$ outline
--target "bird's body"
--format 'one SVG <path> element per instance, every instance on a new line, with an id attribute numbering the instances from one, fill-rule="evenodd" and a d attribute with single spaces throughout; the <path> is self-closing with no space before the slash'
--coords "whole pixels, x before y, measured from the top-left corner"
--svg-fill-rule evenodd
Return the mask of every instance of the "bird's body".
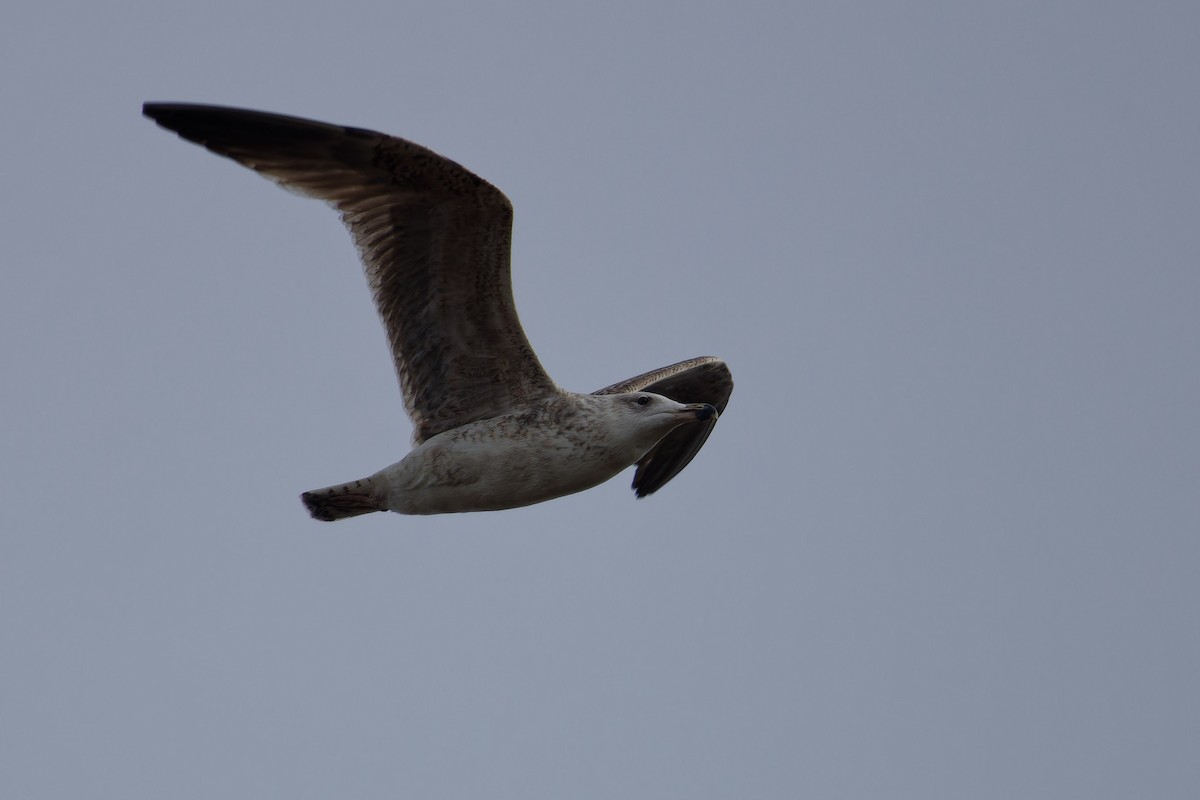
<path id="1" fill-rule="evenodd" d="M 564 392 L 546 401 L 517 412 L 470 423 L 438 434 L 416 446 L 404 459 L 362 480 L 304 494 L 305 501 L 318 517 L 343 516 L 352 509 L 368 512 L 383 508 L 405 514 L 433 514 L 450 512 L 499 510 L 533 504 L 590 488 L 613 477 L 637 461 L 684 418 L 704 418 L 710 413 L 642 392 L 660 411 L 654 415 L 643 414 L 640 407 L 627 408 L 640 395 L 583 395 Z"/>
<path id="2" fill-rule="evenodd" d="M 388 334 L 407 411 L 414 424 L 414 448 L 404 459 L 366 478 L 301 495 L 314 518 L 332 520 L 375 511 L 424 514 L 505 509 L 539 502 L 592 487 L 636 463 L 634 487 L 640 497 L 655 491 L 685 467 L 705 441 L 733 389 L 729 371 L 717 357 L 700 357 L 652 371 L 586 395 L 561 390 L 545 373 L 523 333 L 512 299 L 508 270 L 512 206 L 500 191 L 450 160 L 408 141 L 365 130 L 224 107 L 147 103 L 143 112 L 166 128 L 257 171 L 286 188 L 328 202 L 339 211 L 359 250 L 375 302 Z"/>

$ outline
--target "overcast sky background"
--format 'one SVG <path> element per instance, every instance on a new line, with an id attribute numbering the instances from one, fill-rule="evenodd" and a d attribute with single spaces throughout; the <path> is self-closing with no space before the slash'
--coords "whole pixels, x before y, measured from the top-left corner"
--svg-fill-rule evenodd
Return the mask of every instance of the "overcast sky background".
<path id="1" fill-rule="evenodd" d="M 0 391 L 0 793 L 9 798 L 1194 798 L 1200 795 L 1200 99 L 1200 5 L 1190 2 L 369 3 L 117 2 L 21 3 L 2 12 Z M 501 187 L 515 203 L 514 288 L 524 325 L 547 370 L 565 387 L 586 391 L 695 354 L 724 356 L 737 381 L 730 407 L 697 460 L 657 496 L 635 501 L 627 474 L 586 493 L 517 511 L 422 518 L 380 514 L 329 525 L 308 519 L 298 492 L 359 477 L 401 458 L 410 438 L 384 341 L 350 241 L 333 212 L 164 132 L 139 115 L 144 100 L 212 102 L 283 112 L 399 134 L 440 151 Z"/>

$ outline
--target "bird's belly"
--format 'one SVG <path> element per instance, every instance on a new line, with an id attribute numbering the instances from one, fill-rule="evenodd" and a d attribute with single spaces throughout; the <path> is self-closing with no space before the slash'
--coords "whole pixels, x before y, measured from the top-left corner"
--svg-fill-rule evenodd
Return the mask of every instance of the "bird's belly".
<path id="1" fill-rule="evenodd" d="M 405 459 L 377 474 L 388 488 L 388 509 L 407 514 L 432 514 L 505 509 L 529 505 L 587 489 L 605 481 L 632 464 L 642 455 L 625 447 L 603 442 L 582 442 L 549 434 L 543 435 L 526 431 L 526 436 L 446 435 L 432 438 L 411 452 Z"/>

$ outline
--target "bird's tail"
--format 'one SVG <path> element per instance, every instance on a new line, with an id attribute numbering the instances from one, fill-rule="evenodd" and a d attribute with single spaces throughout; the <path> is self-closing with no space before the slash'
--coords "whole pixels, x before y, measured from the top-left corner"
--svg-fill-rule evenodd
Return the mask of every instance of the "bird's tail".
<path id="1" fill-rule="evenodd" d="M 347 483 L 305 492 L 300 497 L 313 518 L 324 521 L 332 521 L 378 511 L 388 510 L 375 488 L 373 478 L 366 478 Z"/>

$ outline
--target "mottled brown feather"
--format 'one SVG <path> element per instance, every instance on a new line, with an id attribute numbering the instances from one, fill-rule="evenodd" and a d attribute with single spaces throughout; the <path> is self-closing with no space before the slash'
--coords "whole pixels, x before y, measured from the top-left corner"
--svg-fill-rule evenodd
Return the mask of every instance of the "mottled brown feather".
<path id="1" fill-rule="evenodd" d="M 542 367 L 523 332 L 512 298 L 510 276 L 511 204 L 501 191 L 457 164 L 411 142 L 372 131 L 247 110 L 186 104 L 146 103 L 143 112 L 165 128 L 256 171 L 291 191 L 323 200 L 338 210 L 360 253 L 377 308 L 387 332 L 407 412 L 414 424 L 414 441 L 418 443 L 442 431 L 512 411 L 559 391 Z"/>

